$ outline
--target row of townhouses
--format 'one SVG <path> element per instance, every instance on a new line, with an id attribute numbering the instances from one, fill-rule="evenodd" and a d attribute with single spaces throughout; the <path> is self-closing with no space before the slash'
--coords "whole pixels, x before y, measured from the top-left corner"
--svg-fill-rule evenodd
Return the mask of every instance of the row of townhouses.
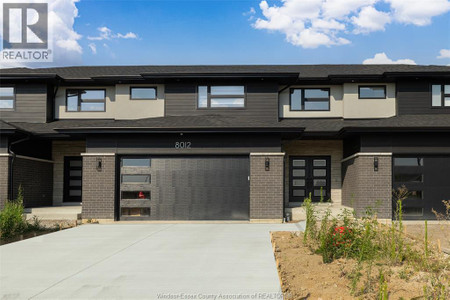
<path id="1" fill-rule="evenodd" d="M 351 207 L 360 214 L 370 207 L 383 219 L 392 219 L 394 212 L 392 191 L 404 185 L 409 191 L 403 210 L 406 219 L 432 219 L 435 211 L 444 211 L 442 200 L 450 200 L 450 66 L 371 65 L 265 65 L 237 66 L 94 66 L 31 69 L 25 68 L 2 69 L 0 73 L 0 205 L 16 196 L 19 185 L 23 187 L 26 207 L 59 206 L 69 203 L 82 203 L 82 219 L 137 220 L 225 220 L 280 221 L 288 210 L 299 206 L 309 194 L 315 202 L 326 201 Z"/>

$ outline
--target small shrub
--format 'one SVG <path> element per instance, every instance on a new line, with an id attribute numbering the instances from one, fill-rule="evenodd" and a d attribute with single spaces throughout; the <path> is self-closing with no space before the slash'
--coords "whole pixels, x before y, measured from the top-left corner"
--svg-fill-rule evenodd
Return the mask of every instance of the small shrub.
<path id="1" fill-rule="evenodd" d="M 311 194 L 310 192 L 309 197 L 308 197 L 304 199 L 303 206 L 305 210 L 306 214 L 306 224 L 304 234 L 304 242 L 306 243 L 309 239 L 312 241 L 316 240 L 317 236 L 317 221 L 316 216 L 312 202 Z"/>
<path id="2" fill-rule="evenodd" d="M 4 208 L 0 212 L 0 228 L 1 238 L 5 239 L 13 237 L 25 231 L 27 227 L 27 223 L 24 218 L 23 195 L 23 190 L 21 186 L 20 186 L 18 191 L 18 195 L 16 200 L 6 202 Z"/>

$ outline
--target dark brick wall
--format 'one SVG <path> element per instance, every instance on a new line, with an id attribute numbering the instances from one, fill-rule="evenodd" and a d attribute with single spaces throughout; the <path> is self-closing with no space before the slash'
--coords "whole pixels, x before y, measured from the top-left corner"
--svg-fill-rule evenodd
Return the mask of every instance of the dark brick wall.
<path id="1" fill-rule="evenodd" d="M 378 218 L 387 219 L 391 219 L 392 215 L 392 163 L 391 156 L 368 156 L 364 155 L 355 157 L 342 163 L 342 176 L 343 180 L 342 191 L 342 204 L 348 206 L 353 207 L 359 216 L 368 208 L 372 208 L 376 211 Z M 374 157 L 378 157 L 379 165 L 378 172 L 374 171 Z"/>
<path id="2" fill-rule="evenodd" d="M 283 219 L 283 184 L 284 156 L 282 155 L 250 155 L 250 219 Z M 270 158 L 270 171 L 265 171 L 265 159 Z"/>
<path id="3" fill-rule="evenodd" d="M 0 209 L 3 208 L 5 203 L 8 199 L 8 188 L 9 182 L 8 184 L 9 178 L 9 156 L 0 156 Z"/>
<path id="4" fill-rule="evenodd" d="M 114 219 L 115 197 L 115 191 L 116 187 L 115 180 L 115 156 L 83 156 L 83 181 L 82 204 L 82 219 Z M 97 170 L 97 158 L 102 158 L 102 170 Z"/>
<path id="5" fill-rule="evenodd" d="M 13 191 L 14 193 L 13 198 L 15 199 L 17 196 L 18 189 L 20 185 L 22 186 L 24 195 L 24 207 L 33 207 L 52 206 L 53 178 L 53 164 L 50 162 L 39 161 L 17 157 L 16 157 L 13 164 L 13 185 L 14 183 Z"/>

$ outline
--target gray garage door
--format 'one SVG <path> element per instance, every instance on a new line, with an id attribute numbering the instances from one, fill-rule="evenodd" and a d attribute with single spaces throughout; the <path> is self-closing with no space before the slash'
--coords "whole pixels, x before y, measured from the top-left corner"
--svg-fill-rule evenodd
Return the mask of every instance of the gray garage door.
<path id="1" fill-rule="evenodd" d="M 249 157 L 230 156 L 222 157 L 148 157 L 122 157 L 120 172 L 120 219 L 181 220 L 249 220 Z"/>
<path id="2" fill-rule="evenodd" d="M 393 160 L 393 187 L 395 189 L 404 185 L 409 190 L 409 197 L 403 203 L 403 212 L 406 219 L 435 219 L 436 217 L 432 210 L 434 210 L 440 213 L 445 213 L 445 207 L 441 200 L 450 200 L 450 156 L 396 156 Z"/>

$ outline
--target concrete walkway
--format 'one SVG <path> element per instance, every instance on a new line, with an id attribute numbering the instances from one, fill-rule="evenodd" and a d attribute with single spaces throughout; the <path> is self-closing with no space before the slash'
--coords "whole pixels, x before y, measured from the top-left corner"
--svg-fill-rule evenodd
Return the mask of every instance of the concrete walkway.
<path id="1" fill-rule="evenodd" d="M 227 299 L 218 295 L 241 295 L 248 300 L 257 292 L 256 299 L 281 299 L 279 298 L 267 298 L 268 294 L 279 296 L 280 287 L 269 235 L 269 231 L 296 231 L 303 228 L 302 224 L 126 224 L 98 225 L 92 224 L 74 228 L 6 245 L 0 247 L 0 299 L 84 299 L 88 298 L 119 299 L 189 299 Z"/>

